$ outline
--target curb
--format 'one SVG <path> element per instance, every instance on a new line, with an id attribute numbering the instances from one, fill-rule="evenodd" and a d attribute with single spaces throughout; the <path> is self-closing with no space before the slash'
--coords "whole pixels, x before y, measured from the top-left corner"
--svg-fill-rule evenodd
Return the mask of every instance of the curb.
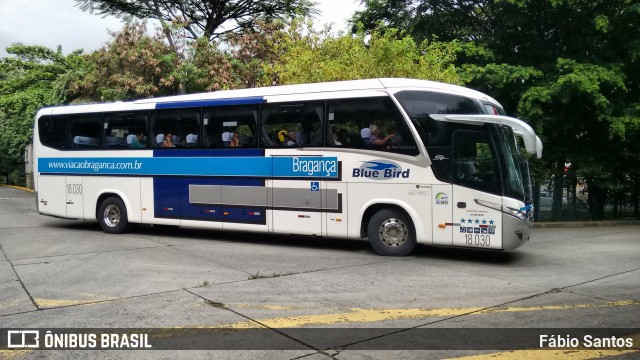
<path id="1" fill-rule="evenodd" d="M 571 228 L 594 227 L 600 227 L 623 226 L 635 226 L 640 225 L 640 220 L 605 220 L 603 221 L 586 221 L 564 222 L 548 222 L 534 223 L 534 228 Z"/>
<path id="2" fill-rule="evenodd" d="M 35 191 L 31 189 L 24 187 L 17 186 L 11 185 L 0 185 L 2 186 L 12 188 L 29 192 L 34 193 Z"/>

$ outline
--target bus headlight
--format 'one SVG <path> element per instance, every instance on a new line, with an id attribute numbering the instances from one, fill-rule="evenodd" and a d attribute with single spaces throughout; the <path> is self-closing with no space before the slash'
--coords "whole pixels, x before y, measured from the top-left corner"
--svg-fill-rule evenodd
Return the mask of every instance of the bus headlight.
<path id="1" fill-rule="evenodd" d="M 522 221 L 525 221 L 528 217 L 527 212 L 519 209 L 515 209 L 510 207 L 504 206 L 502 208 L 502 212 L 503 212 L 508 215 L 510 215 L 517 218 Z"/>
<path id="2" fill-rule="evenodd" d="M 514 217 L 522 221 L 524 221 L 528 218 L 528 214 L 529 208 L 527 207 L 521 209 L 517 209 L 483 200 L 475 199 L 475 202 L 479 205 L 483 206 L 502 212 L 506 214 Z"/>

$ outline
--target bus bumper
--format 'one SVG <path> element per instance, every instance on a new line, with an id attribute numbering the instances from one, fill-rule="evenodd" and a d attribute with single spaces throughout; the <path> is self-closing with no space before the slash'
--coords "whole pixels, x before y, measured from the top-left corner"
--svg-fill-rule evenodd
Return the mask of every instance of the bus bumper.
<path id="1" fill-rule="evenodd" d="M 522 220 L 509 215 L 503 214 L 503 249 L 508 250 L 517 248 L 529 241 L 533 227 L 533 223 L 530 219 Z"/>

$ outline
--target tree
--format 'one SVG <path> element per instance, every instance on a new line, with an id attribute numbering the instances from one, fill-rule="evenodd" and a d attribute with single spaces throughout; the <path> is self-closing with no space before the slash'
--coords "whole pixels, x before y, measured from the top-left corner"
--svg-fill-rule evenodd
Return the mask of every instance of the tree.
<path id="1" fill-rule="evenodd" d="M 257 23 L 265 20 L 282 19 L 290 16 L 314 14 L 313 4 L 308 0 L 265 0 L 261 1 L 251 0 L 76 0 L 76 4 L 84 11 L 95 12 L 101 15 L 112 15 L 133 19 L 155 19 L 160 21 L 164 35 L 175 54 L 176 60 L 184 65 L 187 55 L 181 49 L 179 37 L 185 36 L 192 40 L 205 39 L 194 46 L 196 50 L 205 48 L 204 43 L 235 34 L 255 31 Z M 186 83 L 190 68 L 181 68 L 176 74 L 180 81 L 178 87 L 178 93 L 183 94 L 187 93 Z M 176 27 L 183 29 L 183 33 L 178 35 L 175 31 Z M 197 58 L 199 54 L 192 54 Z"/>
<path id="2" fill-rule="evenodd" d="M 359 24 L 363 25 L 365 31 L 371 31 L 375 29 L 382 23 L 387 26 L 406 30 L 418 41 L 435 38 L 445 42 L 456 40 L 474 41 L 486 25 L 487 14 L 484 14 L 488 7 L 484 5 L 494 1 L 479 0 L 361 0 L 362 4 L 366 7 L 361 11 L 356 12 L 350 21 L 354 26 L 354 32 Z"/>
<path id="3" fill-rule="evenodd" d="M 84 11 L 94 12 L 100 15 L 114 15 L 119 17 L 143 19 L 155 19 L 160 21 L 166 30 L 167 24 L 178 23 L 184 28 L 190 38 L 197 39 L 201 37 L 210 40 L 233 33 L 241 32 L 253 29 L 257 21 L 262 18 L 273 19 L 296 15 L 308 15 L 316 12 L 312 9 L 313 3 L 307 0 L 265 0 L 261 1 L 251 0 L 76 0 L 76 4 Z"/>
<path id="4" fill-rule="evenodd" d="M 25 46 L 17 43 L 6 49 L 11 56 L 0 59 L 0 106 L 0 153 L 3 159 L 2 166 L 5 176 L 22 163 L 24 150 L 32 134 L 33 118 L 37 110 L 47 105 L 55 105 L 68 102 L 71 94 L 64 90 L 66 85 L 66 79 L 63 75 L 79 71 L 84 65 L 82 51 L 77 51 L 65 56 L 60 47 L 56 51 L 40 46 Z"/>
<path id="5" fill-rule="evenodd" d="M 289 24 L 279 20 L 263 21 L 258 23 L 258 31 L 247 32 L 231 35 L 227 42 L 231 58 L 232 69 L 237 83 L 236 86 L 243 88 L 249 88 L 261 86 L 269 86 L 277 84 L 278 78 L 273 72 L 274 65 L 279 63 L 285 55 L 286 44 L 292 41 L 291 36 L 295 36 L 292 31 L 286 31 L 287 25 L 292 29 L 297 27 L 298 21 L 293 19 Z"/>
<path id="6" fill-rule="evenodd" d="M 286 41 L 280 43 L 280 56 L 277 62 L 269 66 L 268 72 L 277 84 L 293 84 L 313 82 L 332 81 L 385 77 L 402 77 L 423 79 L 453 83 L 461 83 L 454 67 L 456 48 L 455 44 L 428 42 L 417 43 L 410 37 L 395 29 L 386 28 L 372 32 L 370 37 L 362 32 L 356 35 L 342 34 L 332 35 L 330 29 L 317 33 L 309 26 L 303 31 L 299 24 L 291 27 Z"/>
<path id="7" fill-rule="evenodd" d="M 604 201 L 608 194 L 621 191 L 634 192 L 638 204 L 638 186 L 627 179 L 638 179 L 637 146 L 631 137 L 640 126 L 639 106 L 640 86 L 636 76 L 640 71 L 640 44 L 635 31 L 640 25 L 640 4 L 635 0 L 590 1 L 582 0 L 427 0 L 416 1 L 365 0 L 365 13 L 373 14 L 393 3 L 404 3 L 404 8 L 387 14 L 398 14 L 395 18 L 378 17 L 383 22 L 404 22 L 415 39 L 436 38 L 442 41 L 458 40 L 462 42 L 456 63 L 459 67 L 461 77 L 472 87 L 488 93 L 503 102 L 507 111 L 529 121 L 539 132 L 545 145 L 544 160 L 559 189 L 563 188 L 563 164 L 569 158 L 573 164 L 574 173 L 588 184 L 590 210 L 594 218 L 601 218 Z M 562 194 L 556 190 L 554 208 L 561 209 Z M 371 27 L 377 19 L 368 19 L 363 25 Z M 630 184 L 624 188 L 617 184 Z"/>
<path id="8" fill-rule="evenodd" d="M 559 59 L 557 65 L 557 75 L 540 82 L 526 91 L 520 101 L 518 112 L 537 126 L 540 137 L 544 140 L 546 153 L 545 160 L 551 167 L 556 181 L 554 195 L 558 199 L 554 205 L 554 216 L 558 216 L 562 206 L 557 205 L 562 199 L 561 191 L 566 185 L 562 181 L 564 174 L 563 169 L 565 161 L 569 159 L 580 176 L 586 183 L 589 190 L 589 203 L 593 218 L 602 218 L 608 189 L 615 187 L 619 183 L 614 175 L 625 172 L 617 162 L 620 152 L 619 143 L 612 145 L 612 140 L 623 140 L 614 130 L 620 114 L 615 99 L 625 96 L 626 88 L 623 74 L 618 70 L 596 65 L 579 63 L 573 60 Z M 585 145 L 589 150 L 585 152 Z"/>
<path id="9" fill-rule="evenodd" d="M 104 47 L 92 53 L 87 56 L 88 67 L 84 73 L 74 79 L 68 87 L 77 94 L 77 101 L 117 101 L 176 94 L 187 76 L 183 70 L 184 60 L 163 41 L 163 35 L 148 36 L 145 23 L 127 23 L 120 32 L 113 33 L 113 40 Z"/>
<path id="10" fill-rule="evenodd" d="M 408 33 L 413 35 L 413 26 L 415 18 L 415 1 L 411 0 L 361 0 L 361 3 L 365 6 L 363 10 L 356 11 L 351 18 L 352 32 L 356 33 L 362 30 L 368 33 L 383 26 L 388 28 L 403 29 Z"/>
<path id="11" fill-rule="evenodd" d="M 547 164 L 553 171 L 557 189 L 576 187 L 569 184 L 562 184 L 562 165 L 567 159 L 571 160 L 576 175 L 587 184 L 589 208 L 593 219 L 603 219 L 605 202 L 614 199 L 620 191 L 631 192 L 635 186 L 629 182 L 638 171 L 638 162 L 628 153 L 629 149 L 638 149 L 630 135 L 640 126 L 640 117 L 637 110 L 640 85 L 636 80 L 639 67 L 640 44 L 632 30 L 640 26 L 640 5 L 637 1 L 619 0 L 604 2 L 578 1 L 529 1 L 497 1 L 494 10 L 497 16 L 492 21 L 490 36 L 495 42 L 485 41 L 500 61 L 521 66 L 532 66 L 544 73 L 523 89 L 518 101 L 518 114 L 536 125 L 545 143 Z M 562 197 L 557 190 L 554 207 L 558 211 Z"/>

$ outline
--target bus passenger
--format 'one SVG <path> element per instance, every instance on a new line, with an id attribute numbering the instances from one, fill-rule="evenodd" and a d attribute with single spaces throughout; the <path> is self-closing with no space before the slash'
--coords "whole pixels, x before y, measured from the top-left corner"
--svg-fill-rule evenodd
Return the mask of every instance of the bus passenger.
<path id="1" fill-rule="evenodd" d="M 390 134 L 383 138 L 382 137 L 380 129 L 377 125 L 371 125 L 370 130 L 370 135 L 369 139 L 370 145 L 384 145 L 388 143 L 394 136 L 395 138 L 395 134 Z"/>
<path id="2" fill-rule="evenodd" d="M 145 148 L 146 146 L 145 141 L 145 137 L 143 132 L 139 131 L 140 132 L 135 133 L 135 135 L 131 140 L 129 144 L 129 148 Z"/>
<path id="3" fill-rule="evenodd" d="M 165 137 L 163 142 L 162 145 L 163 148 L 171 148 L 175 147 L 174 143 L 173 142 L 173 135 L 170 133 L 168 133 Z"/>
<path id="4" fill-rule="evenodd" d="M 288 133 L 288 137 L 286 142 L 286 146 L 296 146 L 301 145 L 297 142 L 296 137 L 296 132 L 292 130 L 291 129 Z"/>
<path id="5" fill-rule="evenodd" d="M 280 130 L 276 135 L 276 140 L 277 144 L 281 146 L 285 146 L 287 142 L 288 134 L 287 130 Z"/>
<path id="6" fill-rule="evenodd" d="M 242 145 L 239 138 L 239 133 L 236 131 L 234 131 L 234 132 L 229 145 L 231 147 L 241 147 Z"/>

